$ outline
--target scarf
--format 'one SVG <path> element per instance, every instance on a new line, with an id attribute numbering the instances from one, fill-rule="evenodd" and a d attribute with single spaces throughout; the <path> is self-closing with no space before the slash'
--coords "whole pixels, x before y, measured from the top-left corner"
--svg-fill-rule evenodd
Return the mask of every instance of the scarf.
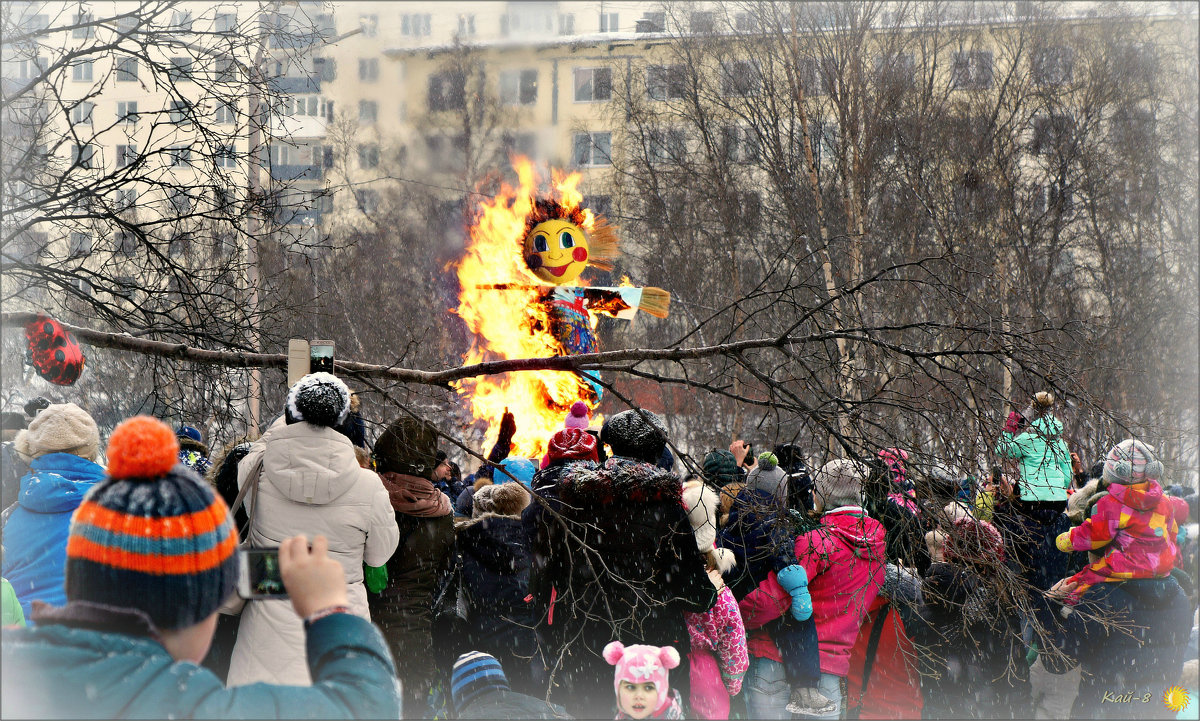
<path id="1" fill-rule="evenodd" d="M 432 482 L 426 479 L 392 472 L 379 473 L 385 489 L 387 489 L 393 509 L 397 512 L 416 517 L 439 517 L 452 513 L 448 497 L 433 486 Z"/>

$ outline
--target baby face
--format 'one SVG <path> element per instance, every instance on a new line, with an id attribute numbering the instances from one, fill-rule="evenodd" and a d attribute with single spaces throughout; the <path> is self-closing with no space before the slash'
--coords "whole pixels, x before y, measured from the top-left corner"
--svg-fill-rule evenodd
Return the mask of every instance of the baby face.
<path id="1" fill-rule="evenodd" d="M 632 718 L 637 719 L 648 718 L 656 710 L 657 692 L 655 683 L 651 682 L 636 683 L 632 681 L 622 681 L 618 690 L 618 706 L 620 710 Z"/>

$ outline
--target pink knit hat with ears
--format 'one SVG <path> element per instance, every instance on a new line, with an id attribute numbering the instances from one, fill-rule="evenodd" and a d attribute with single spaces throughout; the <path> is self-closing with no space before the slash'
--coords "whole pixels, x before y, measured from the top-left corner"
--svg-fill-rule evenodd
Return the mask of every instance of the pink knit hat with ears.
<path id="1" fill-rule="evenodd" d="M 655 684 L 657 703 L 654 714 L 658 714 L 670 701 L 668 681 L 668 670 L 680 665 L 680 657 L 676 649 L 670 646 L 658 647 L 646 645 L 634 645 L 627 647 L 617 640 L 605 646 L 603 656 L 610 665 L 616 666 L 614 682 L 614 694 L 618 694 L 622 680 L 637 683 L 651 682 Z"/>

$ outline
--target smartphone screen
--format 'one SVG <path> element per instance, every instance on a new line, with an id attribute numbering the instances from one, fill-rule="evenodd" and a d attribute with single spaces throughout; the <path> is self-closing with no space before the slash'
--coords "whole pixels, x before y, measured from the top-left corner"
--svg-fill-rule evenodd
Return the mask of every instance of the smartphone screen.
<path id="1" fill-rule="evenodd" d="M 334 344 L 330 341 L 313 341 L 310 346 L 310 373 L 323 372 L 334 373 Z"/>
<path id="2" fill-rule="evenodd" d="M 239 594 L 246 599 L 267 598 L 286 598 L 287 594 L 280 574 L 279 565 L 278 548 L 269 548 L 265 549 L 243 549 L 242 577 L 239 586 Z"/>

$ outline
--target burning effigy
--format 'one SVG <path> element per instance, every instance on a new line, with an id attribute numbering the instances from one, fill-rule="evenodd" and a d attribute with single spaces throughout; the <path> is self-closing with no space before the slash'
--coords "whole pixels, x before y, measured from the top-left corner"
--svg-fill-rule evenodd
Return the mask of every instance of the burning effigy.
<path id="1" fill-rule="evenodd" d="M 629 320 L 640 310 L 657 317 L 666 317 L 671 296 L 663 289 L 634 287 L 625 279 L 619 287 L 591 287 L 583 273 L 589 268 L 611 271 L 620 252 L 617 230 L 606 218 L 583 206 L 583 196 L 578 190 L 581 174 L 552 171 L 549 189 L 540 194 L 532 164 L 522 158 L 514 162 L 519 186 L 504 185 L 496 196 L 480 203 L 469 229 L 467 247 L 456 268 L 460 286 L 458 313 L 473 334 L 472 344 L 463 359 L 466 364 L 500 359 L 539 358 L 598 352 L 595 331 L 599 313 Z M 466 379 L 457 383 L 456 390 L 470 406 L 472 417 L 488 424 L 491 443 L 506 408 L 516 416 L 517 430 L 512 455 L 537 458 L 543 454 L 549 437 L 560 428 L 573 403 L 583 401 L 590 409 L 597 406 L 603 392 L 594 372 L 539 371 Z"/>

